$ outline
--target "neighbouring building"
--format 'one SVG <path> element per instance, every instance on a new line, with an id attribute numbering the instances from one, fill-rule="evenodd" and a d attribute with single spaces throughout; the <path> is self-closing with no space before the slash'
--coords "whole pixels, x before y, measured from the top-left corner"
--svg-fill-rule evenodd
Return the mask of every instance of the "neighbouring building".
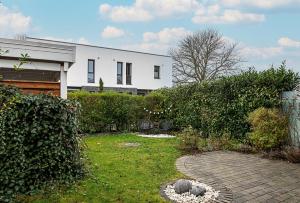
<path id="1" fill-rule="evenodd" d="M 90 91 L 98 91 L 100 77 L 104 83 L 104 90 L 114 90 L 120 92 L 128 92 L 134 94 L 146 94 L 150 91 L 164 87 L 172 87 L 172 62 L 171 57 L 163 55 L 153 54 L 126 50 L 102 47 L 97 46 L 63 42 L 27 37 L 27 41 L 59 44 L 76 46 L 76 62 L 68 72 L 68 90 L 73 90 L 82 89 Z"/>
<path id="2" fill-rule="evenodd" d="M 75 55 L 76 47 L 74 46 L 65 45 L 54 43 L 50 43 L 29 41 L 25 39 L 19 40 L 0 38 L 0 48 L 2 52 L 0 56 L 0 84 L 11 85 L 19 87 L 24 93 L 30 93 L 34 94 L 45 93 L 50 93 L 57 96 L 61 96 L 63 98 L 67 98 L 67 76 L 69 69 L 75 62 Z M 15 69 L 15 65 L 20 64 L 20 58 L 21 54 L 28 54 L 30 58 L 29 57 L 28 63 L 26 63 L 21 66 L 21 70 L 17 71 Z"/>

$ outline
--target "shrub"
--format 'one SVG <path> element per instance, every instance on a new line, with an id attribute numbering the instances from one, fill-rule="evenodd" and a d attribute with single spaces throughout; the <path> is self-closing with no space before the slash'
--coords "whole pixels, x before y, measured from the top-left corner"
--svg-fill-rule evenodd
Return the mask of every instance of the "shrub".
<path id="1" fill-rule="evenodd" d="M 182 132 L 178 134 L 179 140 L 180 138 L 179 149 L 180 149 L 184 151 L 190 152 L 192 151 L 196 151 L 198 148 L 198 144 L 200 139 L 200 135 L 198 131 L 194 129 L 190 126 L 186 128 L 185 128 Z"/>
<path id="2" fill-rule="evenodd" d="M 270 109 L 266 108 L 259 108 L 253 112 L 249 114 L 248 121 L 250 122 L 252 129 L 251 133 L 249 133 L 249 137 L 254 146 L 258 149 L 263 150 L 268 150 L 276 148 L 280 148 L 286 141 L 288 137 L 288 118 L 279 110 L 274 108 Z"/>
<path id="3" fill-rule="evenodd" d="M 16 87 L 10 86 L 5 86 L 0 84 L 0 110 L 4 104 L 17 94 L 19 94 L 20 93 L 18 89 Z"/>
<path id="4" fill-rule="evenodd" d="M 166 103 L 172 107 L 171 117 L 175 126 L 179 129 L 190 125 L 202 132 L 202 136 L 207 137 L 211 135 L 221 137 L 224 133 L 228 133 L 237 139 L 242 139 L 246 138 L 246 134 L 250 131 L 250 126 L 247 120 L 248 114 L 256 109 L 262 107 L 271 108 L 282 107 L 281 95 L 283 91 L 289 91 L 296 87 L 299 82 L 299 75 L 291 71 L 286 69 L 284 64 L 278 69 L 273 68 L 260 72 L 254 70 L 250 70 L 237 75 L 221 78 L 214 81 L 210 81 L 167 89 L 158 90 L 166 96 Z"/>
<path id="5" fill-rule="evenodd" d="M 80 124 L 80 128 L 81 132 L 88 133 L 104 132 L 110 130 L 110 127 L 114 125 L 118 131 L 125 130 L 137 129 L 138 123 L 141 118 L 143 118 L 144 111 L 143 110 L 143 96 L 138 96 L 113 92 L 91 93 L 84 91 L 76 91 L 78 92 L 73 92 L 68 95 L 70 100 L 78 101 L 81 105 L 81 113 L 79 117 Z"/>
<path id="6" fill-rule="evenodd" d="M 50 184 L 59 183 L 69 183 L 84 176 L 84 169 L 82 161 L 80 139 L 77 133 L 78 127 L 77 116 L 78 108 L 76 103 L 54 97 L 43 95 L 33 96 L 17 95 L 8 102 L 8 104 L 0 110 L 0 166 L 0 202 L 9 201 L 16 194 L 28 194 L 36 190 L 42 189 Z"/>
<path id="7" fill-rule="evenodd" d="M 153 122 L 157 122 L 161 120 L 167 119 L 169 118 L 170 108 L 165 102 L 166 100 L 166 96 L 159 92 L 154 91 L 144 97 L 144 106 L 146 111 L 144 113 L 144 118 L 149 120 Z"/>

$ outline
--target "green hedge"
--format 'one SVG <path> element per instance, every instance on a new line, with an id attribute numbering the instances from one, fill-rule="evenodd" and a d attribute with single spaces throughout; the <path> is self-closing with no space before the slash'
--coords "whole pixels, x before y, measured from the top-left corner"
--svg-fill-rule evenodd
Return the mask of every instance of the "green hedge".
<path id="1" fill-rule="evenodd" d="M 156 122 L 165 120 L 169 118 L 168 106 L 166 106 L 165 102 L 167 98 L 162 94 L 158 92 L 152 92 L 146 96 L 140 96 L 123 93 L 111 92 L 92 93 L 85 91 L 76 91 L 68 94 L 69 99 L 79 102 L 81 106 L 81 113 L 79 118 L 80 122 L 80 129 L 82 133 L 91 133 L 106 132 L 114 130 L 115 131 L 133 131 L 140 130 L 141 121 L 145 121 Z"/>
<path id="2" fill-rule="evenodd" d="M 285 68 L 285 65 L 277 69 L 273 68 L 260 72 L 254 70 L 250 70 L 234 76 L 226 77 L 213 81 L 167 89 L 158 90 L 167 97 L 167 103 L 172 104 L 172 115 L 170 115 L 178 129 L 191 125 L 195 128 L 200 130 L 204 136 L 220 136 L 225 133 L 229 133 L 236 138 L 245 138 L 246 133 L 250 131 L 250 126 L 247 121 L 247 117 L 249 113 L 260 107 L 272 108 L 281 106 L 281 96 L 283 91 L 289 91 L 296 87 L 299 82 L 299 75 Z"/>
<path id="3" fill-rule="evenodd" d="M 14 94 L 0 110 L 0 193 L 0 202 L 10 201 L 15 194 L 27 194 L 47 186 L 53 183 L 69 183 L 84 176 L 84 169 L 82 161 L 80 139 L 77 133 L 78 127 L 77 114 L 79 110 L 76 103 L 54 97 L 44 95 L 32 96 L 27 96 L 19 94 Z"/>
<path id="4" fill-rule="evenodd" d="M 128 130 L 132 130 L 137 129 L 138 121 L 142 118 L 144 114 L 143 107 L 143 96 L 138 96 L 132 95 L 113 92 L 94 93 L 90 93 L 85 91 L 78 91 L 69 93 L 68 97 L 72 100 L 78 101 L 81 105 L 80 126 L 81 132 L 88 133 L 104 132 L 112 130 L 109 128 L 116 127 L 116 131 Z"/>
<path id="5" fill-rule="evenodd" d="M 13 97 L 17 94 L 19 94 L 20 93 L 18 88 L 10 86 L 5 86 L 0 84 L 0 107 L 1 109 L 3 105 Z"/>

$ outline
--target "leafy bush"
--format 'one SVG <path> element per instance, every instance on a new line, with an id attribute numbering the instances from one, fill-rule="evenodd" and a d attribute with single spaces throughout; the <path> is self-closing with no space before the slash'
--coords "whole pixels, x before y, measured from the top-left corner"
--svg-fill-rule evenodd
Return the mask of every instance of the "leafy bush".
<path id="1" fill-rule="evenodd" d="M 151 93 L 145 96 L 144 99 L 144 103 L 145 109 L 149 111 L 150 112 L 145 112 L 145 118 L 146 118 L 152 121 L 158 121 L 165 118 L 168 112 L 164 112 L 165 108 L 165 104 L 166 96 L 162 94 L 159 92 L 151 92 Z"/>
<path id="2" fill-rule="evenodd" d="M 81 113 L 79 118 L 80 124 L 80 128 L 81 132 L 87 133 L 104 132 L 110 130 L 111 126 L 116 126 L 116 130 L 126 130 L 137 129 L 138 123 L 140 119 L 144 117 L 143 104 L 143 96 L 138 96 L 132 95 L 113 92 L 94 93 L 90 93 L 85 91 L 76 91 L 78 92 L 73 92 L 68 95 L 69 99 L 77 101 L 81 104 Z"/>
<path id="3" fill-rule="evenodd" d="M 266 108 L 259 108 L 253 112 L 249 114 L 248 120 L 251 124 L 252 130 L 250 134 L 249 132 L 249 137 L 254 146 L 258 149 L 263 150 L 268 150 L 276 148 L 280 148 L 286 141 L 288 137 L 288 117 L 284 115 L 280 110 L 274 108 L 270 109 Z"/>
<path id="4" fill-rule="evenodd" d="M 4 104 L 17 94 L 20 93 L 18 89 L 16 87 L 10 86 L 5 86 L 0 84 L 0 110 Z"/>
<path id="5" fill-rule="evenodd" d="M 246 134 L 250 131 L 250 126 L 247 119 L 249 113 L 260 107 L 273 108 L 282 106 L 281 95 L 283 91 L 289 91 L 296 87 L 299 82 L 299 75 L 291 71 L 286 69 L 284 64 L 278 69 L 273 68 L 260 72 L 254 70 L 250 70 L 234 76 L 226 77 L 213 81 L 209 81 L 198 84 L 194 84 L 172 88 L 159 90 L 160 93 L 164 94 L 167 98 L 165 102 L 169 105 L 172 105 L 172 111 L 170 116 L 178 130 L 190 125 L 202 132 L 202 136 L 207 137 L 211 135 L 221 137 L 224 133 L 228 133 L 237 139 L 242 139 L 246 138 Z"/>
<path id="6" fill-rule="evenodd" d="M 182 131 L 182 132 L 178 134 L 179 140 L 180 138 L 179 149 L 180 149 L 184 151 L 191 152 L 189 151 L 194 151 L 198 150 L 198 146 L 200 139 L 200 135 L 198 131 L 194 129 L 190 126 L 186 128 Z"/>
<path id="7" fill-rule="evenodd" d="M 0 111 L 0 202 L 9 201 L 16 194 L 28 194 L 33 191 L 38 190 L 55 183 L 69 183 L 84 176 L 84 169 L 82 161 L 80 139 L 77 133 L 78 127 L 77 117 L 78 107 L 76 103 L 54 97 L 44 95 L 32 96 L 27 96 L 19 94 L 11 98 Z"/>

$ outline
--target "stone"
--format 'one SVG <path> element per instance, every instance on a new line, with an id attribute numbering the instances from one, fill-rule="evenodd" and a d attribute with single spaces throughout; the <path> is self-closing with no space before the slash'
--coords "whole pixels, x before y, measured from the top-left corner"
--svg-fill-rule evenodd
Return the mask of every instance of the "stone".
<path id="1" fill-rule="evenodd" d="M 177 181 L 176 182 L 174 186 L 174 189 L 177 194 L 180 194 L 188 192 L 192 189 L 192 185 L 190 181 L 188 180 L 181 179 Z"/>
<path id="2" fill-rule="evenodd" d="M 204 187 L 196 186 L 192 186 L 192 190 L 191 188 L 190 193 L 198 197 L 198 196 L 202 196 L 206 193 L 206 189 Z"/>

